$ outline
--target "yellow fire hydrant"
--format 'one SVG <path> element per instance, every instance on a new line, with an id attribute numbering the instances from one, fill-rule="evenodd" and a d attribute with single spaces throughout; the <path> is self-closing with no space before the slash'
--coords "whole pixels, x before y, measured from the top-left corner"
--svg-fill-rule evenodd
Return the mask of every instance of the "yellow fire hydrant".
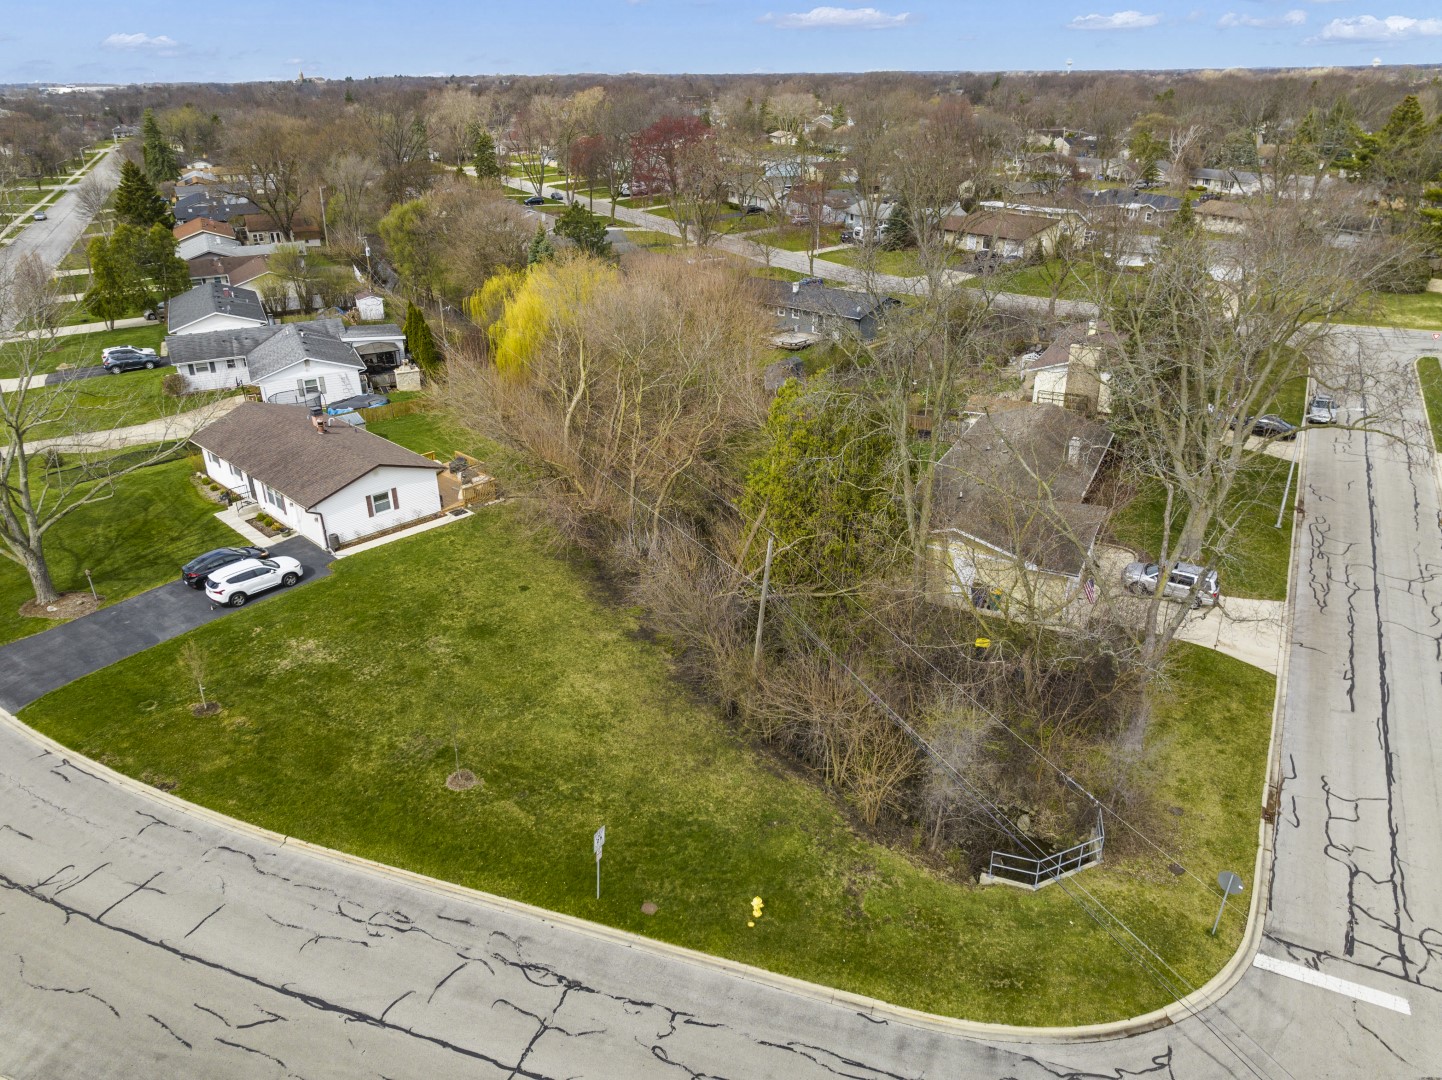
<path id="1" fill-rule="evenodd" d="M 755 924 L 754 920 L 762 917 L 764 904 L 763 900 L 760 896 L 756 896 L 751 900 L 752 910 L 752 920 L 748 922 L 748 927 L 754 927 Z"/>

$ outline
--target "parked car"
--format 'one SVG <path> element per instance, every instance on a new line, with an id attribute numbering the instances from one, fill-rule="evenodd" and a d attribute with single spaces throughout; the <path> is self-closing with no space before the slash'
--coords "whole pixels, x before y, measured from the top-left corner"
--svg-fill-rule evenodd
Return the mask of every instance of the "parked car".
<path id="1" fill-rule="evenodd" d="M 147 320 L 156 321 L 165 318 L 167 309 L 167 303 L 162 301 L 152 307 L 145 310 L 144 316 Z"/>
<path id="2" fill-rule="evenodd" d="M 764 213 L 764 209 L 758 205 L 748 205 L 744 211 L 744 215 L 749 216 L 758 215 Z"/>
<path id="3" fill-rule="evenodd" d="M 546 201 L 541 195 L 534 195 L 524 200 L 524 205 L 529 206 L 537 206 L 544 205 Z"/>
<path id="4" fill-rule="evenodd" d="M 48 220 L 46 212 L 42 210 L 34 212 L 33 217 L 33 221 L 44 221 Z"/>
<path id="5" fill-rule="evenodd" d="M 1328 395 L 1314 395 L 1309 404 L 1304 421 L 1309 424 L 1330 424 L 1335 423 L 1339 409 L 1337 401 Z"/>
<path id="6" fill-rule="evenodd" d="M 1189 602 L 1193 608 L 1215 605 L 1219 599 L 1218 573 L 1195 564 L 1180 562 L 1171 567 L 1163 593 L 1164 598 L 1181 602 Z M 1156 563 L 1133 562 L 1124 568 L 1122 575 L 1122 585 L 1128 592 L 1139 595 L 1155 595 L 1162 568 Z"/>
<path id="7" fill-rule="evenodd" d="M 565 197 L 561 194 L 553 191 L 548 197 L 551 201 L 560 203 L 565 201 Z"/>
<path id="8" fill-rule="evenodd" d="M 1298 428 L 1275 414 L 1264 414 L 1256 417 L 1248 418 L 1240 427 L 1244 433 L 1262 438 L 1271 439 L 1290 440 L 1296 437 Z"/>
<path id="9" fill-rule="evenodd" d="M 116 346 L 103 349 L 101 366 L 108 372 L 114 374 L 137 369 L 152 369 L 163 363 L 154 350 L 131 346 Z"/>
<path id="10" fill-rule="evenodd" d="M 824 285 L 822 277 L 802 277 L 796 284 L 803 286 L 815 286 Z"/>
<path id="11" fill-rule="evenodd" d="M 205 592 L 213 604 L 240 607 L 256 594 L 281 586 L 289 587 L 299 581 L 304 571 L 296 559 L 286 556 L 279 556 L 274 558 L 250 558 L 228 565 L 213 573 L 205 580 Z"/>
<path id="12" fill-rule="evenodd" d="M 207 577 L 223 567 L 242 560 L 264 558 L 269 554 L 265 549 L 252 546 L 218 548 L 198 556 L 182 566 L 182 581 L 188 586 L 197 590 L 203 588 Z"/>

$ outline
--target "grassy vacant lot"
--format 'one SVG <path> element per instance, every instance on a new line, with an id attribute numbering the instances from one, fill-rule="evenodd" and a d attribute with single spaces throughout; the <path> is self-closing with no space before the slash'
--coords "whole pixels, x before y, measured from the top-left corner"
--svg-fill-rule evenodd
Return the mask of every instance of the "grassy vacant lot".
<path id="1" fill-rule="evenodd" d="M 1222 595 L 1284 601 L 1289 570 L 1293 514 L 1284 514 L 1281 528 L 1274 527 L 1286 482 L 1290 461 L 1258 453 L 1249 455 L 1250 463 L 1235 485 L 1225 515 L 1228 522 L 1239 521 L 1226 561 L 1219 564 Z M 1159 547 L 1166 495 L 1160 483 L 1149 482 L 1143 485 L 1132 501 L 1112 518 L 1111 528 L 1117 540 L 1154 558 Z M 1295 477 L 1287 502 L 1293 504 L 1297 495 Z M 1217 565 L 1215 558 L 1209 555 L 1209 561 Z"/>
<path id="2" fill-rule="evenodd" d="M 1428 293 L 1410 294 L 1375 293 L 1366 302 L 1340 320 L 1349 323 L 1366 325 L 1393 326 L 1407 329 L 1442 330 L 1442 293 Z"/>
<path id="3" fill-rule="evenodd" d="M 751 239 L 788 251 L 804 252 L 809 249 L 811 242 L 811 229 L 803 227 L 789 225 L 756 234 Z M 824 226 L 820 233 L 819 247 L 830 247 L 839 243 L 840 226 Z"/>
<path id="4" fill-rule="evenodd" d="M 1425 356 L 1416 361 L 1420 387 L 1434 440 L 1434 448 L 1442 451 L 1442 364 L 1436 356 Z"/>
<path id="5" fill-rule="evenodd" d="M 878 273 L 903 277 L 918 277 L 925 273 L 916 249 L 888 250 L 866 249 L 860 246 L 822 254 L 818 258 L 861 269 L 871 268 Z M 956 268 L 962 261 L 958 253 L 953 255 L 948 265 Z"/>
<path id="6" fill-rule="evenodd" d="M 223 398 L 234 395 L 234 391 L 209 391 L 173 398 L 163 394 L 163 379 L 175 369 L 163 367 L 81 379 L 58 386 L 30 390 L 31 395 L 43 395 L 66 399 L 67 416 L 40 424 L 31 429 L 29 438 L 39 439 L 136 425 L 200 408 Z M 35 408 L 49 408 L 36 403 Z"/>
<path id="7" fill-rule="evenodd" d="M 845 813 L 819 789 L 751 749 L 672 682 L 666 653 L 644 639 L 632 615 L 597 601 L 587 580 L 556 558 L 504 507 L 342 561 L 333 576 L 164 644 L 53 693 L 24 712 L 28 724 L 131 775 L 174 783 L 176 795 L 286 834 L 781 972 L 941 1013 L 1014 1023 L 1068 1023 L 1118 1018 L 1159 1006 L 1167 997 L 1057 886 L 1036 894 L 961 886 L 925 870 L 907 854 L 858 837 Z M 1273 679 L 1236 661 L 1184 647 L 1178 651 L 1177 695 L 1160 708 L 1154 729 L 1161 804 L 1185 806 L 1183 817 L 1162 816 L 1177 858 L 1208 884 L 1218 868 L 1252 866 Z M 1211 887 L 1167 873 L 1164 858 L 1119 855 L 1085 877 L 1085 884 L 1196 986 L 1218 969 L 1239 942 L 1245 908 L 1233 905 L 1217 939 L 1207 935 L 1217 902 Z M 211 663 L 208 687 L 225 708 L 220 716 L 199 723 L 189 713 L 196 689 L 177 661 L 183 641 L 194 640 Z M 603 898 L 594 900 L 591 834 L 602 823 L 609 829 Z M 454 765 L 454 748 L 484 783 L 464 794 L 442 784 Z M 751 897 L 764 897 L 766 915 L 748 928 Z M 648 900 L 660 906 L 649 920 L 639 909 Z"/>
<path id="8" fill-rule="evenodd" d="M 144 327 L 64 336 L 53 339 L 54 349 L 42 359 L 38 366 L 39 371 L 49 372 L 64 367 L 91 367 L 100 365 L 102 348 L 118 345 L 130 345 L 158 350 L 165 333 L 164 325 L 158 323 Z M 20 347 L 13 343 L 0 346 L 0 378 L 17 377 L 20 373 L 18 369 Z"/>
<path id="9" fill-rule="evenodd" d="M 1005 271 L 985 277 L 989 289 L 1050 298 L 1059 275 L 1065 274 L 1058 295 L 1059 299 L 1086 299 L 1089 295 L 1089 287 L 1094 281 L 1095 273 L 1089 265 L 1083 262 L 1074 263 L 1069 269 L 1059 260 L 1050 260 L 1011 271 Z M 967 285 L 980 286 L 984 279 L 975 278 L 967 281 Z"/>
<path id="10" fill-rule="evenodd" d="M 235 533 L 214 519 L 219 507 L 201 498 L 187 479 L 193 467 L 182 459 L 146 467 L 122 479 L 114 496 L 78 509 L 47 533 L 45 546 L 54 582 L 62 592 L 87 590 L 83 569 L 90 568 L 97 591 L 113 603 L 175 578 L 182 563 L 207 549 L 241 542 Z M 21 618 L 18 606 L 32 598 L 27 576 L 16 563 L 0 560 L 0 644 L 54 627 L 52 620 Z"/>

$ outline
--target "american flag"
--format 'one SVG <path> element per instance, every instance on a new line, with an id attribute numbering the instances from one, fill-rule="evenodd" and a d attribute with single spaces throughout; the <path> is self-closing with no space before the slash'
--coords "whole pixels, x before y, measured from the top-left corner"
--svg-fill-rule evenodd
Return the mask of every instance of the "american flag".
<path id="1" fill-rule="evenodd" d="M 1095 604 L 1097 600 L 1097 587 L 1094 579 L 1088 578 L 1083 586 L 1084 593 L 1089 602 Z"/>

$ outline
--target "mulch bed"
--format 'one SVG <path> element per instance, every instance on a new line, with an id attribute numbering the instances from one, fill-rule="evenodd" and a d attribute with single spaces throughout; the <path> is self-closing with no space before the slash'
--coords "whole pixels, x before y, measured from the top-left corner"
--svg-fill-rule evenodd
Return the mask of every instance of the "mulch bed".
<path id="1" fill-rule="evenodd" d="M 29 618 L 44 618 L 60 621 L 73 619 L 92 613 L 104 604 L 105 597 L 94 597 L 90 592 L 72 592 L 62 594 L 52 603 L 48 605 L 37 604 L 33 599 L 21 605 L 19 612 L 21 616 Z"/>

